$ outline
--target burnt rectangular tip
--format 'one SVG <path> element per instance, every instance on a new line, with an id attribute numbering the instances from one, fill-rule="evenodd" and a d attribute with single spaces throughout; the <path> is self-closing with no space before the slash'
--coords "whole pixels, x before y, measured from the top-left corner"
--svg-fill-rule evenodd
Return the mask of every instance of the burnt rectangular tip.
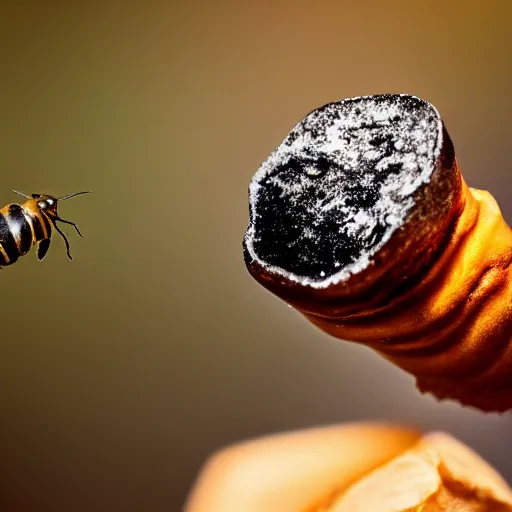
<path id="1" fill-rule="evenodd" d="M 344 281 L 368 268 L 376 255 L 419 209 L 433 217 L 447 215 L 440 205 L 451 201 L 451 189 L 435 173 L 442 169 L 454 175 L 454 150 L 438 111 L 430 103 L 414 96 L 403 94 L 383 94 L 348 99 L 328 104 L 312 111 L 294 127 L 282 143 L 261 166 L 252 179 L 249 190 L 250 220 L 244 239 L 244 257 L 248 267 L 254 264 L 262 271 L 281 280 L 321 289 Z M 428 199 L 436 202 L 432 209 L 424 204 Z"/>

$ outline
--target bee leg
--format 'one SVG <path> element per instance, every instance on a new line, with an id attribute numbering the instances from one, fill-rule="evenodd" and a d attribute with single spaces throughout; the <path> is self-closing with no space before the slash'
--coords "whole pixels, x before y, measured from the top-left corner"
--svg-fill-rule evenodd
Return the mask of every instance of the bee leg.
<path id="1" fill-rule="evenodd" d="M 72 260 L 72 257 L 70 253 L 70 248 L 69 243 L 65 235 L 64 234 L 54 222 L 54 226 L 57 232 L 61 235 L 65 242 L 67 251 L 67 255 L 70 260 Z"/>
<path id="2" fill-rule="evenodd" d="M 76 224 L 70 221 L 65 220 L 59 217 L 56 220 L 73 226 L 79 235 L 79 236 L 83 238 L 83 236 L 79 230 Z"/>
<path id="3" fill-rule="evenodd" d="M 39 261 L 42 261 L 46 255 L 50 245 L 51 239 L 47 238 L 42 240 L 41 241 L 38 245 L 37 250 L 37 257 Z"/>

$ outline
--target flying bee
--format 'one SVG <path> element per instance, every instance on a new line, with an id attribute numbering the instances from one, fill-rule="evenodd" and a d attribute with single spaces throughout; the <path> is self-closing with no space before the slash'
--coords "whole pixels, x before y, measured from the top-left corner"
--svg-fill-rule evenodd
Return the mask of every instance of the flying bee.
<path id="1" fill-rule="evenodd" d="M 21 205 L 14 203 L 7 205 L 0 209 L 0 268 L 13 264 L 22 256 L 29 252 L 32 246 L 37 246 L 37 258 L 41 262 L 46 255 L 50 245 L 53 227 L 61 235 L 65 242 L 67 251 L 67 256 L 71 260 L 70 248 L 68 240 L 56 223 L 60 222 L 72 225 L 80 236 L 83 237 L 75 223 L 60 218 L 57 211 L 58 202 L 89 192 L 89 191 L 70 194 L 59 198 L 46 194 L 33 194 L 29 196 L 14 190 L 14 192 L 28 199 Z"/>

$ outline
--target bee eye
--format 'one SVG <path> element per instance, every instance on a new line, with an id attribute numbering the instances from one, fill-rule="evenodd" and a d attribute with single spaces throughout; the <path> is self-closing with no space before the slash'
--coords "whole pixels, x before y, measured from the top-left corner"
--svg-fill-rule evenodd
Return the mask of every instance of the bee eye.
<path id="1" fill-rule="evenodd" d="M 53 205 L 54 202 L 53 199 L 48 199 L 47 201 L 48 205 Z"/>
<path id="2" fill-rule="evenodd" d="M 38 207 L 41 209 L 45 209 L 47 207 L 47 203 L 45 201 L 42 201 L 38 202 Z"/>

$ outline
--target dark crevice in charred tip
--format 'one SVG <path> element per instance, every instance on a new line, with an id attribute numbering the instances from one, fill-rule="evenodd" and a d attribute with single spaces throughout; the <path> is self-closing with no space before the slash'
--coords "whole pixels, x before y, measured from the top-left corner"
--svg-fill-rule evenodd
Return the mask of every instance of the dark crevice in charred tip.
<path id="1" fill-rule="evenodd" d="M 257 261 L 259 268 L 309 282 L 321 282 L 333 276 L 353 275 L 367 267 L 375 254 L 406 221 L 414 208 L 416 194 L 427 183 L 443 158 L 442 166 L 454 158 L 453 145 L 434 107 L 421 99 L 406 95 L 391 94 L 357 98 L 331 103 L 311 112 L 300 122 L 262 166 L 253 179 L 250 191 L 251 220 L 244 242 L 244 255 L 247 266 Z M 441 156 L 441 138 L 445 139 Z"/>
<path id="2" fill-rule="evenodd" d="M 455 151 L 453 142 L 447 130 L 444 122 L 442 123 L 443 133 L 443 145 L 441 155 L 441 166 L 445 169 L 453 169 L 455 165 Z"/>

